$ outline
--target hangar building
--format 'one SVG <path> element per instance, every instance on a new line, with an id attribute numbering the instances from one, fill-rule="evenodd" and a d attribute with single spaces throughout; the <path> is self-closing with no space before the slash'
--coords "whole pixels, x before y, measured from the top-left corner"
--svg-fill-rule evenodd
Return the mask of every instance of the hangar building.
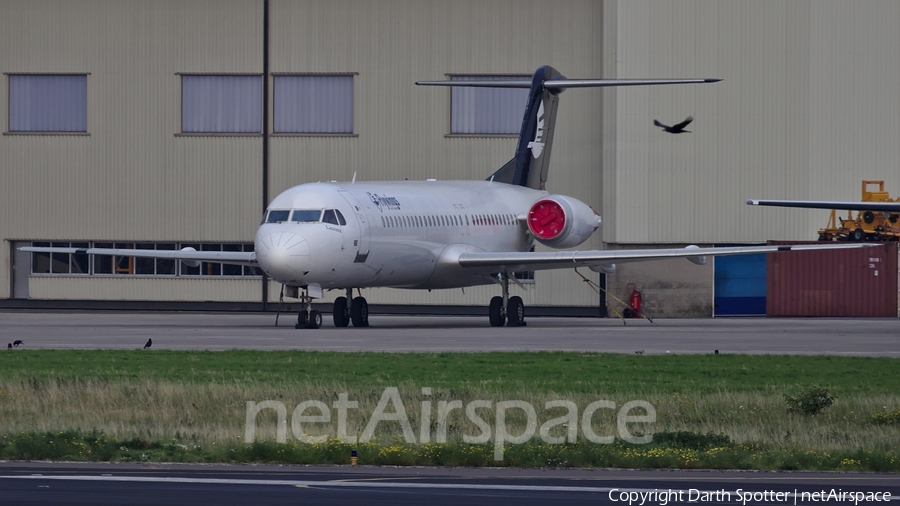
<path id="1" fill-rule="evenodd" d="M 603 227 L 582 249 L 763 243 L 767 240 L 810 240 L 827 217 L 823 211 L 749 208 L 746 198 L 854 200 L 862 179 L 885 179 L 892 194 L 900 193 L 900 2 L 872 2 L 775 0 L 770 2 L 563 0 L 0 0 L 0 239 L 0 302 L 10 308 L 77 301 L 98 306 L 114 303 L 236 303 L 252 309 L 278 300 L 279 287 L 246 268 L 77 257 L 50 258 L 16 252 L 17 245 L 36 244 L 243 250 L 252 247 L 253 235 L 267 201 L 289 186 L 318 180 L 484 179 L 513 155 L 522 110 L 513 97 L 471 118 L 447 89 L 415 87 L 414 82 L 452 77 L 526 75 L 549 63 L 568 77 L 718 77 L 724 81 L 706 85 L 568 90 L 561 98 L 548 190 L 586 201 L 604 217 Z M 626 283 L 636 282 L 654 316 L 712 315 L 715 262 L 702 267 L 676 260 L 623 265 L 605 281 L 611 292 L 624 297 Z M 521 294 L 528 307 L 566 308 L 591 313 L 603 306 L 600 297 L 572 271 L 536 272 L 534 287 Z M 496 287 L 426 293 L 380 289 L 365 293 L 371 304 L 485 307 Z M 694 115 L 690 134 L 670 135 L 653 126 L 654 118 L 670 124 Z"/>

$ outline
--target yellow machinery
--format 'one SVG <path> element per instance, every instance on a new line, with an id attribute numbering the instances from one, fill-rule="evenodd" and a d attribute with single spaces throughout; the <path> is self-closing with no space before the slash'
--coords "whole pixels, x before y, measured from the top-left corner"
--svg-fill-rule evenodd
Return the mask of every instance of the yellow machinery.
<path id="1" fill-rule="evenodd" d="M 828 224 L 825 228 L 819 230 L 819 241 L 839 240 L 860 241 L 897 241 L 900 237 L 900 215 L 873 211 L 859 211 L 854 215 L 853 211 L 847 211 L 847 219 L 837 217 L 837 210 L 832 210 Z M 900 202 L 900 198 L 891 201 L 888 192 L 884 191 L 884 181 L 863 181 L 862 182 L 862 202 Z M 878 191 L 870 191 L 870 186 L 878 185 Z"/>

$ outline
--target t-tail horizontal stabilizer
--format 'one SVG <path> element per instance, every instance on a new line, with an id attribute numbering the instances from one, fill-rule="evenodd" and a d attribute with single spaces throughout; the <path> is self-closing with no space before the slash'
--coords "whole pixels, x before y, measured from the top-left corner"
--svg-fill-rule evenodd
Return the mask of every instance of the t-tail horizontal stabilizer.
<path id="1" fill-rule="evenodd" d="M 713 78 L 663 79 L 568 79 L 551 66 L 542 66 L 536 70 L 531 79 L 485 80 L 420 81 L 415 84 L 427 86 L 453 86 L 507 88 L 530 88 L 529 94 L 518 142 L 514 158 L 490 176 L 489 180 L 544 190 L 547 176 L 556 118 L 556 111 L 559 94 L 566 89 L 571 88 L 711 83 L 721 81 Z"/>

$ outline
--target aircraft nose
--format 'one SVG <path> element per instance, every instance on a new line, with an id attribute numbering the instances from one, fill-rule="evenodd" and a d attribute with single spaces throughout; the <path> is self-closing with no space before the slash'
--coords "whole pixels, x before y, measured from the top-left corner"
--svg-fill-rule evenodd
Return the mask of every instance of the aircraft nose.
<path id="1" fill-rule="evenodd" d="M 309 260 L 309 244 L 301 235 L 291 232 L 277 232 L 257 234 L 255 248 L 258 262 L 267 275 L 280 282 L 284 283 L 299 284 L 308 270 Z"/>

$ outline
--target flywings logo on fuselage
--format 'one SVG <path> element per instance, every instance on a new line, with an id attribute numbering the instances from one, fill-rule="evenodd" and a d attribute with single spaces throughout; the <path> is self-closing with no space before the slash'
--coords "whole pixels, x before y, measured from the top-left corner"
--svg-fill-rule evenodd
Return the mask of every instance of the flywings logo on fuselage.
<path id="1" fill-rule="evenodd" d="M 400 202 L 396 197 L 384 196 L 374 193 L 366 192 L 370 199 L 379 210 L 383 212 L 385 209 L 392 210 L 400 210 Z"/>
<path id="2" fill-rule="evenodd" d="M 534 159 L 538 158 L 541 154 L 545 143 L 541 142 L 544 132 L 544 104 L 542 99 L 537 114 L 537 127 L 534 140 L 528 143 L 527 148 L 531 149 Z"/>

